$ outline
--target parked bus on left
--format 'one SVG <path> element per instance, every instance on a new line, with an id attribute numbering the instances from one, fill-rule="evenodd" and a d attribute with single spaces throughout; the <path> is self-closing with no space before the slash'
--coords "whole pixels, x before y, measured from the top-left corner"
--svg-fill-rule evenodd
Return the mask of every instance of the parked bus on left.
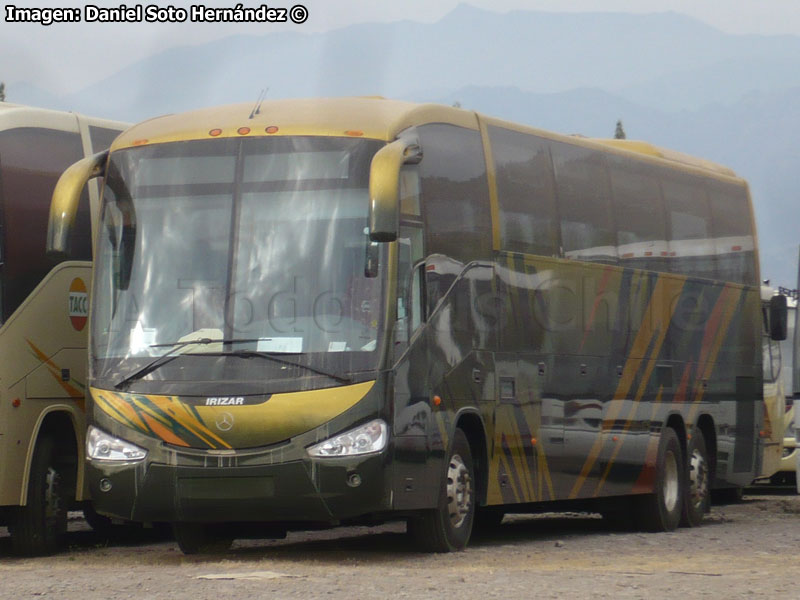
<path id="1" fill-rule="evenodd" d="M 30 555 L 56 552 L 66 532 L 67 510 L 85 506 L 88 496 L 83 476 L 84 402 L 87 362 L 87 323 L 92 254 L 91 213 L 97 209 L 98 195 L 95 185 L 87 186 L 83 192 L 68 254 L 53 256 L 45 253 L 50 200 L 56 182 L 65 168 L 81 158 L 105 150 L 126 125 L 119 122 L 2 102 L 0 106 L 0 526 L 7 525 L 15 553 Z"/>

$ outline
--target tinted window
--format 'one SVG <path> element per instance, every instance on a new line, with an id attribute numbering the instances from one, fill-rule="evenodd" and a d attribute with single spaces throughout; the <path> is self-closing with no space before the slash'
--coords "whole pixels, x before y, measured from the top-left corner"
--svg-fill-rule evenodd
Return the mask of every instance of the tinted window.
<path id="1" fill-rule="evenodd" d="M 45 255 L 46 235 L 51 197 L 55 184 L 63 170 L 83 157 L 80 134 L 36 128 L 18 128 L 0 133 L 0 182 L 2 197 L 4 243 L 3 254 L 3 280 L 4 288 L 2 313 L 5 320 L 31 292 L 53 265 Z M 74 258 L 90 258 L 91 250 L 88 198 L 84 192 L 73 233 L 72 245 Z"/>
<path id="2" fill-rule="evenodd" d="M 712 226 L 716 247 L 718 277 L 724 280 L 754 285 L 756 284 L 756 277 L 754 243 L 750 208 L 745 187 L 724 182 L 710 180 L 707 185 L 712 217 Z"/>
<path id="3" fill-rule="evenodd" d="M 715 247 L 713 238 L 709 202 L 701 179 L 688 175 L 677 173 L 668 173 L 662 181 L 662 189 L 669 233 L 669 242 L 668 246 L 670 267 L 671 272 L 707 278 L 715 278 Z"/>
<path id="4" fill-rule="evenodd" d="M 563 251 L 568 258 L 612 263 L 616 263 L 616 235 L 612 220 L 608 177 L 604 157 L 600 152 L 563 143 L 552 142 L 551 151 L 555 174 L 557 195 L 561 222 L 561 240 Z"/>
<path id="5" fill-rule="evenodd" d="M 609 159 L 609 170 L 613 194 L 613 202 L 620 262 L 626 266 L 654 270 L 665 270 L 667 256 L 665 224 L 657 170 L 650 165 L 613 155 Z"/>
<path id="6" fill-rule="evenodd" d="M 539 137 L 492 126 L 488 129 L 496 174 L 496 182 L 498 198 L 501 247 L 506 250 L 551 256 L 558 255 L 557 224 L 553 170 L 549 150 L 549 142 Z"/>
<path id="7" fill-rule="evenodd" d="M 418 130 L 424 158 L 420 164 L 421 194 L 424 218 L 426 223 L 426 248 L 428 254 L 442 254 L 463 263 L 489 257 L 491 250 L 491 222 L 485 164 L 482 143 L 479 132 L 442 124 L 421 126 Z"/>
<path id="8" fill-rule="evenodd" d="M 95 126 L 90 126 L 89 129 L 92 152 L 96 153 L 108 149 L 119 134 L 119 130 Z"/>

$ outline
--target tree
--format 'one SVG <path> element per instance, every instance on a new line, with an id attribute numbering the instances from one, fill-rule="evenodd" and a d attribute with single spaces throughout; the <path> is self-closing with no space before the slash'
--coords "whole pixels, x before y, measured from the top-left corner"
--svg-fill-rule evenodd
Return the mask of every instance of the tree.
<path id="1" fill-rule="evenodd" d="M 4 102 L 6 98 L 5 91 L 5 86 L 4 82 L 0 82 L 0 102 Z"/>
<path id="2" fill-rule="evenodd" d="M 621 120 L 618 120 L 616 124 L 615 134 L 614 135 L 614 139 L 626 139 L 626 135 L 624 130 L 623 125 Z"/>

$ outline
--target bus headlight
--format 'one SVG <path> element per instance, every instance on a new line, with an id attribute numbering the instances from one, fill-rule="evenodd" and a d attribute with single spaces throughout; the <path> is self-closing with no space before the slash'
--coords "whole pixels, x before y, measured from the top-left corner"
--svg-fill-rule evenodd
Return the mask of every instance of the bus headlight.
<path id="1" fill-rule="evenodd" d="M 380 452 L 385 448 L 388 438 L 388 430 L 387 425 L 383 420 L 377 419 L 366 424 L 309 447 L 307 451 L 311 457 L 336 457 L 361 455 Z"/>
<path id="2" fill-rule="evenodd" d="M 88 457 L 95 460 L 112 461 L 138 461 L 143 459 L 147 456 L 147 451 L 127 441 L 112 436 L 91 425 L 87 432 L 86 444 Z"/>

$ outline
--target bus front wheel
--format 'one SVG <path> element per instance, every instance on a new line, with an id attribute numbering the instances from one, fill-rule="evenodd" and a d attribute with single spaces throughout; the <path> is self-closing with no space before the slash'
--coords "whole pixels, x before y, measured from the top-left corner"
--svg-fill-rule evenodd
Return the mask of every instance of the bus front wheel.
<path id="1" fill-rule="evenodd" d="M 473 463 L 470 447 L 465 434 L 461 429 L 456 429 L 451 448 L 445 466 L 437 507 L 423 511 L 418 515 L 408 521 L 408 531 L 418 547 L 428 552 L 446 552 L 464 550 L 469 540 L 475 516 L 475 480 Z"/>
<path id="2" fill-rule="evenodd" d="M 186 555 L 201 554 L 212 554 L 225 552 L 231 547 L 233 539 L 225 535 L 219 526 L 215 528 L 212 524 L 177 522 L 172 524 L 174 537 L 181 551 Z"/>
<path id="3" fill-rule="evenodd" d="M 681 519 L 685 498 L 685 487 L 686 481 L 682 450 L 676 433 L 672 428 L 668 427 L 662 431 L 659 443 L 655 473 L 655 483 L 653 493 L 637 497 L 637 520 L 640 527 L 648 531 L 672 531 L 676 529 Z"/>

